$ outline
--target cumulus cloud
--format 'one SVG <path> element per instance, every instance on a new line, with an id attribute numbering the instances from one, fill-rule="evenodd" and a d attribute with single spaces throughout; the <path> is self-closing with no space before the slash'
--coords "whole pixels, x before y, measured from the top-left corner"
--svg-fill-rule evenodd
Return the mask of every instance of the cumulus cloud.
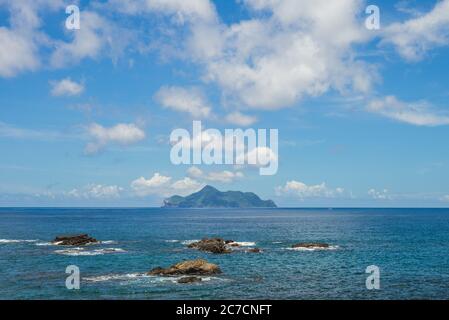
<path id="1" fill-rule="evenodd" d="M 80 95 L 84 90 L 84 85 L 71 80 L 70 78 L 66 78 L 64 79 L 50 82 L 51 86 L 52 86 L 51 93 L 54 96 L 73 96 Z"/>
<path id="2" fill-rule="evenodd" d="M 123 188 L 116 185 L 89 184 L 83 188 L 79 189 L 76 188 L 66 193 L 66 196 L 77 198 L 92 199 L 100 199 L 119 198 Z"/>
<path id="3" fill-rule="evenodd" d="M 3 48 L 0 51 L 0 76 L 5 77 L 11 77 L 16 75 L 17 73 L 29 70 L 35 70 L 39 67 L 40 63 L 37 53 L 36 44 L 26 36 L 8 28 L 0 27 L 0 48 Z"/>
<path id="4" fill-rule="evenodd" d="M 190 113 L 193 117 L 198 118 L 205 118 L 209 116 L 211 109 L 206 100 L 203 93 L 197 88 L 186 88 L 173 86 L 171 87 L 163 87 L 156 93 L 155 98 L 163 107 L 182 112 Z"/>
<path id="5" fill-rule="evenodd" d="M 384 189 L 379 191 L 373 188 L 368 191 L 368 195 L 372 198 L 376 200 L 390 200 L 391 198 L 390 194 L 389 196 L 389 191 L 386 189 Z"/>
<path id="6" fill-rule="evenodd" d="M 182 195 L 189 194 L 193 192 L 197 191 L 205 185 L 195 180 L 188 177 L 184 178 L 174 182 L 170 187 L 173 191 L 175 194 Z"/>
<path id="7" fill-rule="evenodd" d="M 118 26 L 116 24 L 93 11 L 84 11 L 80 13 L 80 22 L 81 28 L 75 32 L 71 33 L 72 40 L 67 42 L 61 41 L 55 41 L 55 48 L 50 59 L 52 66 L 57 67 L 69 66 L 79 62 L 85 58 L 95 59 L 99 58 L 101 54 L 106 54 L 115 60 L 119 57 L 130 42 L 132 37 L 130 32 L 125 29 Z"/>
<path id="8" fill-rule="evenodd" d="M 166 196 L 170 196 L 176 194 L 181 195 L 187 195 L 200 189 L 205 185 L 195 180 L 188 177 L 172 182 L 172 177 L 164 176 L 159 173 L 155 173 L 152 177 L 148 179 L 144 177 L 141 177 L 131 182 L 131 187 L 136 195 L 142 197 L 150 195 Z"/>
<path id="9" fill-rule="evenodd" d="M 406 103 L 399 100 L 394 96 L 388 96 L 381 99 L 373 100 L 368 103 L 367 110 L 371 112 L 376 113 L 395 120 L 419 126 L 432 126 L 449 125 L 449 116 L 445 115 L 433 110 L 433 108 L 427 103 L 423 101 L 421 102 Z"/>
<path id="10" fill-rule="evenodd" d="M 5 77 L 12 77 L 22 72 L 37 70 L 41 65 L 41 60 L 39 56 L 39 47 L 47 43 L 47 36 L 39 30 L 42 24 L 38 14 L 43 10 L 54 10 L 62 7 L 63 1 L 55 0 L 21 1 L 7 0 L 0 0 L 0 7 L 6 7 L 9 12 L 9 26 L 1 26 L 0 31 L 0 69 L 0 76 Z"/>
<path id="11" fill-rule="evenodd" d="M 292 180 L 286 182 L 285 186 L 279 186 L 275 188 L 276 194 L 279 196 L 283 196 L 292 195 L 298 197 L 299 199 L 314 198 L 333 198 L 344 195 L 344 189 L 339 187 L 334 189 L 328 188 L 324 182 L 320 184 L 316 185 L 306 185 L 305 183 L 298 181 Z"/>
<path id="12" fill-rule="evenodd" d="M 238 125 L 244 127 L 250 126 L 256 122 L 257 122 L 257 118 L 256 117 L 243 114 L 242 113 L 237 111 L 229 114 L 226 117 L 226 121 L 232 124 Z"/>
<path id="13" fill-rule="evenodd" d="M 192 0 L 188 1 L 182 0 L 110 0 L 109 3 L 119 11 L 130 14 L 135 14 L 145 12 L 157 12 L 172 15 L 176 15 L 180 21 L 192 20 L 210 21 L 216 19 L 216 15 L 215 8 L 209 0 Z"/>
<path id="14" fill-rule="evenodd" d="M 366 37 L 356 18 L 362 7 L 360 0 L 344 0 L 333 3 L 323 0 L 313 2 L 292 0 L 280 1 L 259 1 L 243 1 L 246 5 L 257 13 L 253 18 L 229 25 L 220 24 L 218 19 L 208 19 L 209 23 L 191 21 L 190 36 L 185 39 L 186 49 L 192 60 L 203 66 L 203 79 L 218 84 L 225 96 L 239 104 L 255 108 L 274 109 L 289 106 L 306 96 L 318 96 L 332 88 L 343 91 L 350 88 L 360 91 L 368 91 L 373 80 L 366 64 L 354 59 L 353 45 L 363 41 Z"/>
<path id="15" fill-rule="evenodd" d="M 92 123 L 87 129 L 87 133 L 93 141 L 88 143 L 84 151 L 88 154 L 93 154 L 99 151 L 105 147 L 109 144 L 118 144 L 124 146 L 136 143 L 143 140 L 145 137 L 145 132 L 140 128 L 136 125 L 132 123 L 128 124 L 118 124 L 112 127 L 107 128 L 96 123 Z"/>
<path id="16" fill-rule="evenodd" d="M 400 55 L 410 61 L 417 61 L 423 59 L 428 51 L 436 47 L 445 46 L 449 45 L 449 0 L 443 0 L 437 2 L 434 8 L 429 12 L 405 21 L 392 24 L 386 27 L 383 36 L 383 43 L 393 44 Z"/>
<path id="17" fill-rule="evenodd" d="M 109 2 L 119 11 L 131 14 L 140 14 L 144 12 L 150 12 L 172 17 L 173 27 L 183 27 L 182 32 L 173 32 L 167 42 L 173 41 L 172 34 L 179 34 L 177 51 L 182 51 L 181 55 L 200 65 L 202 72 L 202 79 L 207 82 L 217 84 L 222 91 L 225 101 L 260 109 L 276 109 L 289 106 L 305 97 L 318 96 L 332 89 L 343 91 L 353 90 L 365 92 L 370 89 L 375 78 L 372 66 L 358 59 L 353 47 L 369 39 L 368 34 L 357 17 L 364 9 L 362 0 L 343 0 L 332 2 L 321 0 L 311 2 L 307 0 L 246 0 L 241 3 L 255 13 L 251 18 L 231 24 L 225 24 L 220 21 L 212 1 L 206 0 L 185 1 L 181 0 L 123 1 L 114 0 Z M 227 120 L 248 122 L 254 120 L 233 115 Z M 177 104 L 176 108 L 186 111 L 186 107 Z"/>
<path id="18" fill-rule="evenodd" d="M 243 173 L 239 171 L 233 172 L 228 170 L 218 171 L 213 171 L 205 173 L 197 167 L 193 166 L 187 170 L 187 174 L 191 177 L 197 179 L 201 179 L 212 182 L 230 183 L 236 180 L 244 177 Z"/>

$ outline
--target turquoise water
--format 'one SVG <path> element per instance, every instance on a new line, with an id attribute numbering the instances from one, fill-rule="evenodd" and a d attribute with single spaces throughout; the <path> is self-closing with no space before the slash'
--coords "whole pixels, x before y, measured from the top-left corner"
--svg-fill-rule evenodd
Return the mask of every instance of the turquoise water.
<path id="1" fill-rule="evenodd" d="M 449 299 L 449 209 L 290 209 L 238 210 L 120 209 L 18 209 L 1 208 L 0 213 L 0 298 L 5 299 L 418 299 Z M 224 273 L 216 277 L 205 277 L 203 282 L 189 285 L 176 283 L 175 279 L 144 276 L 143 273 L 157 266 L 169 266 L 183 259 L 204 258 L 220 266 Z M 186 241 L 216 236 L 241 242 L 248 246 L 227 255 L 211 255 L 186 248 Z M 88 247 L 83 250 L 57 251 L 67 249 L 47 244 L 57 235 L 67 233 L 87 233 L 106 243 Z M 77 265 L 81 272 L 81 290 L 67 290 L 65 284 L 67 265 Z M 294 242 L 313 241 L 327 242 L 333 246 L 331 250 L 297 251 L 288 249 Z M 365 285 L 366 276 L 365 269 L 370 265 L 377 265 L 380 269 L 380 290 L 368 291 Z M 245 249 L 254 245 L 264 250 L 262 254 L 246 253 Z"/>

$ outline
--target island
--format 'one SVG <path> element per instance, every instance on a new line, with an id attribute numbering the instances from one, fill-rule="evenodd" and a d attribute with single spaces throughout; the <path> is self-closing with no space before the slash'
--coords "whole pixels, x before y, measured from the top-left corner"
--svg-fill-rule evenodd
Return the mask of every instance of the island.
<path id="1" fill-rule="evenodd" d="M 276 204 L 271 200 L 262 200 L 255 194 L 251 192 L 230 191 L 222 192 L 211 186 L 208 185 L 199 191 L 185 197 L 175 195 L 164 200 L 163 204 L 163 208 L 277 208 Z"/>

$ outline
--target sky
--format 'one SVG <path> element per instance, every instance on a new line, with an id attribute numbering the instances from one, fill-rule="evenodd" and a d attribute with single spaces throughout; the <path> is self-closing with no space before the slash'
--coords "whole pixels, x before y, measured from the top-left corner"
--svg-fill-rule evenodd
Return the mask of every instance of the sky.
<path id="1" fill-rule="evenodd" d="M 0 206 L 152 207 L 161 205 L 164 198 L 174 194 L 187 195 L 209 184 L 221 190 L 251 191 L 284 207 L 448 207 L 449 203 L 449 21 L 449 0 L 432 1 L 294 0 L 113 0 L 91 1 L 39 0 L 0 0 Z M 172 131 L 179 128 L 192 132 L 192 121 L 201 121 L 203 129 L 278 129 L 278 148 L 274 159 L 279 167 L 275 175 L 259 175 L 260 165 L 174 165 L 170 158 Z M 80 12 L 79 29 L 68 28 L 66 22 L 73 12 L 65 13 L 68 5 L 76 5 Z M 370 4 L 379 8 L 379 29 L 374 24 L 373 11 L 365 11 Z"/>

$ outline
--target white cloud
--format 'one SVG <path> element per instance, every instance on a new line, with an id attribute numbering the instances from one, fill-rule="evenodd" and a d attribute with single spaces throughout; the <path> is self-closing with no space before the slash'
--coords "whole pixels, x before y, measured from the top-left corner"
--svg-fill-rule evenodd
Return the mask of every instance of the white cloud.
<path id="1" fill-rule="evenodd" d="M 240 126 L 247 127 L 257 122 L 257 118 L 256 117 L 243 114 L 240 112 L 235 112 L 228 114 L 226 117 L 226 121 L 232 124 L 238 125 Z"/>
<path id="2" fill-rule="evenodd" d="M 54 96 L 71 96 L 80 95 L 84 90 L 84 85 L 71 80 L 70 78 L 66 78 L 59 81 L 54 81 L 50 82 L 51 86 L 52 86 L 51 93 Z"/>
<path id="3" fill-rule="evenodd" d="M 398 121 L 420 126 L 430 126 L 449 125 L 449 116 L 433 111 L 430 105 L 425 102 L 406 103 L 399 100 L 393 96 L 387 96 L 387 97 L 369 102 L 367 110 L 371 112 L 380 114 L 386 117 L 394 119 Z"/>
<path id="4" fill-rule="evenodd" d="M 209 116 L 211 109 L 206 100 L 203 94 L 199 89 L 195 88 L 186 88 L 171 86 L 173 87 L 163 87 L 156 93 L 155 97 L 158 102 L 159 103 L 166 108 L 169 108 L 176 111 L 185 112 L 190 113 L 193 117 L 200 118 L 204 118 Z"/>
<path id="5" fill-rule="evenodd" d="M 289 106 L 308 96 L 318 96 L 333 88 L 344 93 L 350 90 L 368 92 L 376 77 L 371 66 L 358 59 L 353 47 L 369 39 L 367 30 L 362 27 L 362 21 L 357 18 L 364 9 L 362 0 L 343 0 L 332 2 L 325 0 L 318 0 L 311 2 L 307 0 L 249 0 L 240 2 L 256 13 L 251 18 L 232 24 L 221 23 L 212 1 L 206 0 L 187 1 L 179 0 L 118 1 L 114 0 L 111 3 L 116 10 L 130 14 L 139 14 L 146 12 L 161 14 L 171 17 L 173 27 L 182 29 L 169 32 L 165 43 L 158 45 L 163 53 L 169 43 L 174 42 L 175 55 L 187 58 L 201 67 L 203 81 L 216 83 L 222 91 L 224 100 L 238 106 L 244 105 L 260 109 L 276 109 Z M 169 103 L 169 108 L 191 112 L 185 103 Z M 231 116 L 228 120 L 252 122 L 253 119 Z M 198 110 L 193 112 L 195 116 L 205 114 Z"/>
<path id="6" fill-rule="evenodd" d="M 11 77 L 21 72 L 31 70 L 35 70 L 39 67 L 40 63 L 37 53 L 37 49 L 35 43 L 19 32 L 14 31 L 8 28 L 0 27 L 0 49 L 0 76 L 5 77 Z"/>
<path id="7" fill-rule="evenodd" d="M 288 182 L 283 186 L 279 186 L 275 188 L 276 194 L 279 196 L 288 195 L 292 195 L 297 197 L 301 199 L 312 198 L 332 198 L 344 195 L 344 189 L 339 187 L 334 189 L 328 188 L 324 182 L 320 184 L 316 185 L 306 185 L 305 183 L 293 180 Z"/>
<path id="8" fill-rule="evenodd" d="M 88 154 L 92 154 L 97 152 L 103 148 L 107 145 L 111 143 L 122 145 L 124 146 L 136 143 L 144 139 L 145 137 L 145 132 L 136 125 L 131 123 L 129 124 L 118 124 L 112 127 L 108 128 L 102 126 L 96 123 L 93 123 L 88 127 L 87 132 L 94 141 L 87 144 L 85 151 Z"/>
<path id="9" fill-rule="evenodd" d="M 165 186 L 171 181 L 171 177 L 160 175 L 159 173 L 155 173 L 150 179 L 148 179 L 141 177 L 131 182 L 131 188 L 135 191 L 138 196 L 144 196 L 152 194 L 157 193 L 162 189 L 160 188 Z"/>
<path id="10" fill-rule="evenodd" d="M 368 191 L 368 195 L 377 200 L 390 200 L 391 198 L 387 189 L 385 189 L 378 191 L 377 190 L 372 188 Z"/>
<path id="11" fill-rule="evenodd" d="M 243 173 L 239 171 L 235 172 L 230 171 L 226 170 L 222 171 L 214 171 L 205 173 L 197 167 L 193 166 L 187 170 L 187 174 L 191 177 L 197 179 L 201 179 L 212 182 L 230 183 L 236 180 L 244 177 Z"/>
<path id="12" fill-rule="evenodd" d="M 39 46 L 47 41 L 46 35 L 39 31 L 41 25 L 41 21 L 38 15 L 40 10 L 54 10 L 62 5 L 62 1 L 56 0 L 22 1 L 6 0 L 0 0 L 0 7 L 5 6 L 9 12 L 9 27 L 4 26 L 0 27 L 0 76 L 5 77 L 12 77 L 24 71 L 32 71 L 38 69 L 41 64 L 39 53 Z"/>
<path id="13" fill-rule="evenodd" d="M 55 49 L 51 57 L 51 64 L 55 67 L 60 67 L 69 66 L 77 63 L 86 58 L 95 59 L 99 58 L 101 54 L 106 54 L 115 60 L 119 57 L 130 42 L 132 37 L 129 31 L 119 27 L 111 21 L 97 13 L 92 11 L 84 11 L 80 13 L 80 29 L 71 33 L 72 37 L 72 42 L 55 41 Z"/>
<path id="14" fill-rule="evenodd" d="M 436 47 L 449 45 L 449 0 L 443 0 L 438 2 L 431 11 L 427 13 L 400 23 L 394 23 L 386 27 L 383 36 L 383 42 L 393 44 L 401 56 L 410 61 L 418 61 L 425 57 L 426 52 Z"/>
<path id="15" fill-rule="evenodd" d="M 116 185 L 90 184 L 81 189 L 74 189 L 70 191 L 65 194 L 67 196 L 76 198 L 95 199 L 119 198 L 123 188 Z"/>
<path id="16" fill-rule="evenodd" d="M 0 77 L 12 77 L 22 72 L 38 70 L 43 64 L 42 47 L 48 48 L 52 43 L 53 40 L 45 33 L 41 29 L 43 24 L 39 15 L 44 12 L 48 14 L 57 10 L 63 10 L 65 4 L 65 0 L 42 0 L 28 1 L 6 0 L 0 0 L 0 9 L 6 8 L 9 13 L 9 26 L 0 26 Z"/>
<path id="17" fill-rule="evenodd" d="M 449 195 L 445 195 L 439 199 L 442 201 L 445 202 L 449 202 Z"/>
<path id="18" fill-rule="evenodd" d="M 110 0 L 109 3 L 117 9 L 122 12 L 130 14 L 135 14 L 145 12 L 158 12 L 170 15 L 176 15 L 179 20 L 183 21 L 187 19 L 192 21 L 196 20 L 207 21 L 215 20 L 216 16 L 215 9 L 209 0 L 191 0 L 187 1 L 183 0 Z"/>
<path id="19" fill-rule="evenodd" d="M 172 189 L 174 193 L 181 195 L 189 194 L 193 192 L 197 191 L 205 185 L 195 180 L 188 177 L 186 177 L 182 179 L 174 182 L 170 187 Z"/>
<path id="20" fill-rule="evenodd" d="M 263 15 L 257 13 L 254 18 L 230 25 L 219 24 L 218 22 L 208 24 L 192 22 L 190 38 L 185 39 L 187 52 L 192 60 L 204 67 L 204 80 L 218 84 L 227 99 L 253 108 L 274 109 L 290 106 L 305 96 L 318 96 L 333 88 L 344 92 L 348 88 L 365 92 L 370 89 L 373 78 L 370 67 L 360 61 L 355 60 L 352 46 L 366 39 L 365 32 L 356 17 L 362 8 L 360 0 L 345 0 L 332 2 L 321 0 L 311 2 L 302 0 L 270 1 L 245 1 L 244 3 L 255 11 L 264 11 Z"/>
<path id="21" fill-rule="evenodd" d="M 205 185 L 195 180 L 188 177 L 176 181 L 171 183 L 173 177 L 164 176 L 156 172 L 150 179 L 148 179 L 141 177 L 131 182 L 131 187 L 137 196 L 142 197 L 150 195 L 169 196 L 176 194 L 181 195 L 187 195 L 193 192 L 197 191 Z"/>

